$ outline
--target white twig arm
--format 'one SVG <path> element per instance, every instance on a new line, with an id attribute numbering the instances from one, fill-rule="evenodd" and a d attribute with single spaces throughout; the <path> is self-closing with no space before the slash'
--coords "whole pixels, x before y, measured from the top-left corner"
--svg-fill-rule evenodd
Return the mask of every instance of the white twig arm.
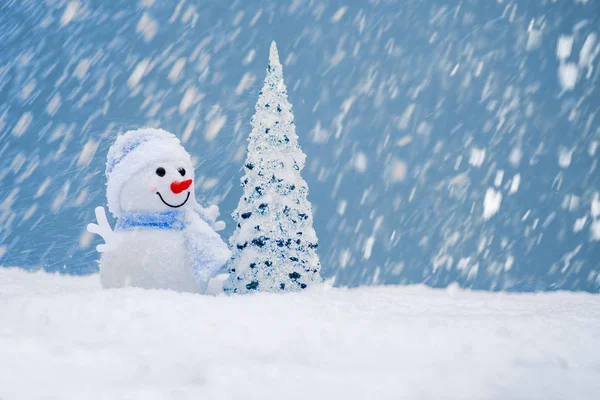
<path id="1" fill-rule="evenodd" d="M 196 204 L 195 210 L 201 217 L 203 219 L 217 232 L 223 230 L 226 226 L 224 221 L 219 221 L 217 220 L 220 214 L 219 207 L 216 205 L 212 205 L 207 208 L 204 208 L 198 204 Z"/>
<path id="2" fill-rule="evenodd" d="M 118 247 L 118 240 L 116 235 L 112 229 L 108 221 L 105 211 L 103 207 L 99 206 L 100 207 L 96 207 L 95 212 L 96 219 L 98 223 L 96 224 L 91 223 L 87 225 L 87 231 L 98 235 L 102 237 L 105 243 L 97 246 L 96 249 L 100 253 L 113 250 Z"/>

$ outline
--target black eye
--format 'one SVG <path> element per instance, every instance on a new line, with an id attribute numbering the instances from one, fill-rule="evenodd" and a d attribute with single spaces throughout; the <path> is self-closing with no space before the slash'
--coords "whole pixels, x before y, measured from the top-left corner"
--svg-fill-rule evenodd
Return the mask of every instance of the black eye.
<path id="1" fill-rule="evenodd" d="M 186 172 L 187 171 L 183 168 L 179 168 L 178 171 L 181 175 L 181 176 L 185 176 Z"/>
<path id="2" fill-rule="evenodd" d="M 159 167 L 158 169 L 157 167 L 156 173 L 159 177 L 163 177 L 166 173 L 165 169 L 163 167 Z"/>

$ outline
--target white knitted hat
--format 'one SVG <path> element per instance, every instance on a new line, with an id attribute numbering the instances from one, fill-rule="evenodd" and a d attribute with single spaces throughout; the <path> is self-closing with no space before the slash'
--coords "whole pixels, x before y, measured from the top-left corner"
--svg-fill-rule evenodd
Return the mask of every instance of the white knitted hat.
<path id="1" fill-rule="evenodd" d="M 150 164 L 168 160 L 180 160 L 191 164 L 191 158 L 176 136 L 162 129 L 142 128 L 143 129 L 129 131 L 122 135 L 119 135 L 109 150 L 107 158 L 106 170 L 107 182 L 107 199 L 109 211 L 116 217 L 121 215 L 120 196 L 123 185 L 134 175 Z"/>

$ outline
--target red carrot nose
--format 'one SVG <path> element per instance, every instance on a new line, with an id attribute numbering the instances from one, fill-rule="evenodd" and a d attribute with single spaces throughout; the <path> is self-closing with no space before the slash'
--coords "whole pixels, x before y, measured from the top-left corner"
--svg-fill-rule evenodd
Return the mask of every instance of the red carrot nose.
<path id="1" fill-rule="evenodd" d="M 178 194 L 186 190 L 190 187 L 192 183 L 192 179 L 188 179 L 188 180 L 177 182 L 179 181 L 172 182 L 170 186 L 173 193 Z"/>

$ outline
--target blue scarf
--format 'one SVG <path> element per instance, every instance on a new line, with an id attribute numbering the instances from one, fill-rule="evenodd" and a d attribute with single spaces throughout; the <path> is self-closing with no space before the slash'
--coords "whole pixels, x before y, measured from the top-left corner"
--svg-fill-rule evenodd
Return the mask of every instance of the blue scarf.
<path id="1" fill-rule="evenodd" d="M 148 229 L 171 230 L 182 231 L 186 226 L 186 224 L 183 211 L 177 210 L 161 212 L 140 212 L 126 213 L 119 218 L 115 227 L 115 231 L 127 231 L 137 229 Z"/>

